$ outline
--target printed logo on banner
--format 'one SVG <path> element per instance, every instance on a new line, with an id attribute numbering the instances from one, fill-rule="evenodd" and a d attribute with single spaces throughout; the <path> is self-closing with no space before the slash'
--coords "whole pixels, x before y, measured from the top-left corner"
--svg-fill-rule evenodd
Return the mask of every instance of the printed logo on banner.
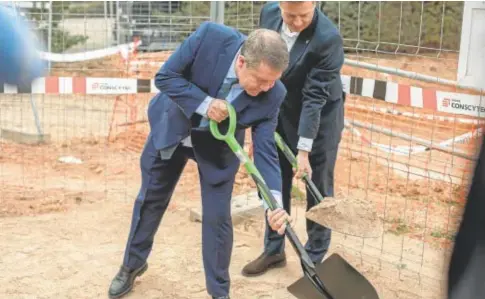
<path id="1" fill-rule="evenodd" d="M 449 105 L 451 100 L 448 98 L 444 98 L 442 102 L 443 107 L 449 107 Z"/>
<path id="2" fill-rule="evenodd" d="M 485 117 L 485 98 L 483 99 L 477 95 L 457 94 L 455 93 L 441 92 L 437 92 L 438 107 L 438 111 L 443 112 L 449 113 L 466 115 L 478 117 Z"/>
<path id="3" fill-rule="evenodd" d="M 92 89 L 93 91 L 100 90 L 112 90 L 116 91 L 127 92 L 131 90 L 131 87 L 127 85 L 111 85 L 107 83 L 98 83 L 96 82 L 92 84 Z"/>
<path id="4" fill-rule="evenodd" d="M 454 99 L 444 98 L 443 101 L 443 107 L 450 107 L 454 109 L 459 110 L 475 112 L 482 114 L 484 114 L 485 112 L 485 107 L 479 105 L 473 104 L 462 103 L 462 100 L 458 99 Z"/>
<path id="5" fill-rule="evenodd" d="M 130 94 L 137 92 L 137 83 L 136 79 L 121 79 L 101 78 L 87 78 L 87 94 Z"/>

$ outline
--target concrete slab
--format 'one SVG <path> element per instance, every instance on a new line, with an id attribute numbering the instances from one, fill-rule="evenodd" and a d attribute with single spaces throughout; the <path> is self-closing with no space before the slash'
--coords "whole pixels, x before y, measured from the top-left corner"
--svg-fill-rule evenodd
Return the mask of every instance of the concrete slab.
<path id="1" fill-rule="evenodd" d="M 44 134 L 40 135 L 36 133 L 29 133 L 13 130 L 7 129 L 3 129 L 3 127 L 0 131 L 0 136 L 5 139 L 24 144 L 37 144 L 50 142 L 50 135 L 48 134 Z"/>
<path id="2" fill-rule="evenodd" d="M 262 202 L 257 196 L 257 192 L 252 192 L 245 194 L 239 195 L 232 198 L 232 203 L 231 212 L 233 225 L 235 225 L 250 217 L 263 217 L 263 207 Z M 202 214 L 201 207 L 197 208 L 191 208 L 189 218 L 192 222 L 202 222 Z"/>

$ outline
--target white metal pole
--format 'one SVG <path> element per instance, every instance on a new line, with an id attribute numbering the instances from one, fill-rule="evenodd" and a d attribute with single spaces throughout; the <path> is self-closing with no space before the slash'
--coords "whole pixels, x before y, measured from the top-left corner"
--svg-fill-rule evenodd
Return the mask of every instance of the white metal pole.
<path id="1" fill-rule="evenodd" d="M 51 53 L 52 51 L 52 1 L 49 1 L 49 5 L 48 22 L 48 52 Z M 49 72 L 51 69 L 51 63 L 49 60 L 48 64 Z"/>
<path id="2" fill-rule="evenodd" d="M 121 27 L 120 20 L 120 8 L 119 1 L 116 1 L 116 13 L 117 35 L 117 43 L 119 46 L 120 42 L 120 36 L 121 30 L 120 32 Z"/>
<path id="3" fill-rule="evenodd" d="M 103 1 L 104 3 L 104 14 L 105 28 L 106 32 L 105 47 L 108 47 L 109 37 L 109 29 L 107 13 L 108 6 L 107 5 L 107 1 Z"/>

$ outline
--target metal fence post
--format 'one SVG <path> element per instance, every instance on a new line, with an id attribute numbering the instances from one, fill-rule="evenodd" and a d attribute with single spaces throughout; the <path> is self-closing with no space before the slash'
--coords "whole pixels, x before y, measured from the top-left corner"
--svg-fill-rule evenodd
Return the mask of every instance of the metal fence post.
<path id="1" fill-rule="evenodd" d="M 52 5 L 53 5 L 52 1 L 49 1 L 49 5 L 48 22 L 48 52 L 51 53 L 52 53 L 52 9 L 53 11 Z M 51 62 L 49 59 L 48 66 L 49 72 L 51 69 Z"/>
<path id="2" fill-rule="evenodd" d="M 210 6 L 210 20 L 217 23 L 224 24 L 224 7 L 225 1 L 211 1 Z"/>
<path id="3" fill-rule="evenodd" d="M 116 21 L 117 27 L 116 25 L 117 33 L 117 44 L 118 46 L 121 42 L 120 43 L 121 35 L 121 28 L 120 16 L 121 18 L 120 11 L 120 6 L 119 1 L 116 1 Z"/>
<path id="4" fill-rule="evenodd" d="M 34 117 L 35 123 L 37 130 L 38 135 L 41 137 L 43 137 L 43 133 L 39 118 L 37 109 L 35 101 L 34 96 L 33 94 L 30 94 L 30 102 L 32 110 Z"/>
<path id="5" fill-rule="evenodd" d="M 108 47 L 109 43 L 109 33 L 108 16 L 107 17 L 108 9 L 108 5 L 107 1 L 103 1 L 104 6 L 103 10 L 104 12 L 104 18 L 106 33 L 105 47 Z"/>

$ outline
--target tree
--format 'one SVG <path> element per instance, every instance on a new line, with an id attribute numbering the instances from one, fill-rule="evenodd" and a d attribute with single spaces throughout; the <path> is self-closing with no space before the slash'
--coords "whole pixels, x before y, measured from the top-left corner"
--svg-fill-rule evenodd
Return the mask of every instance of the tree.
<path id="1" fill-rule="evenodd" d="M 61 20 L 69 11 L 70 1 L 52 1 L 52 22 L 51 51 L 55 53 L 61 53 L 70 48 L 78 44 L 86 41 L 89 37 L 82 35 L 74 35 L 58 27 Z M 34 29 L 37 33 L 40 40 L 47 46 L 49 26 L 48 21 L 49 10 L 45 5 L 46 2 L 43 2 L 41 8 L 32 8 L 29 12 L 29 18 L 37 24 Z"/>

